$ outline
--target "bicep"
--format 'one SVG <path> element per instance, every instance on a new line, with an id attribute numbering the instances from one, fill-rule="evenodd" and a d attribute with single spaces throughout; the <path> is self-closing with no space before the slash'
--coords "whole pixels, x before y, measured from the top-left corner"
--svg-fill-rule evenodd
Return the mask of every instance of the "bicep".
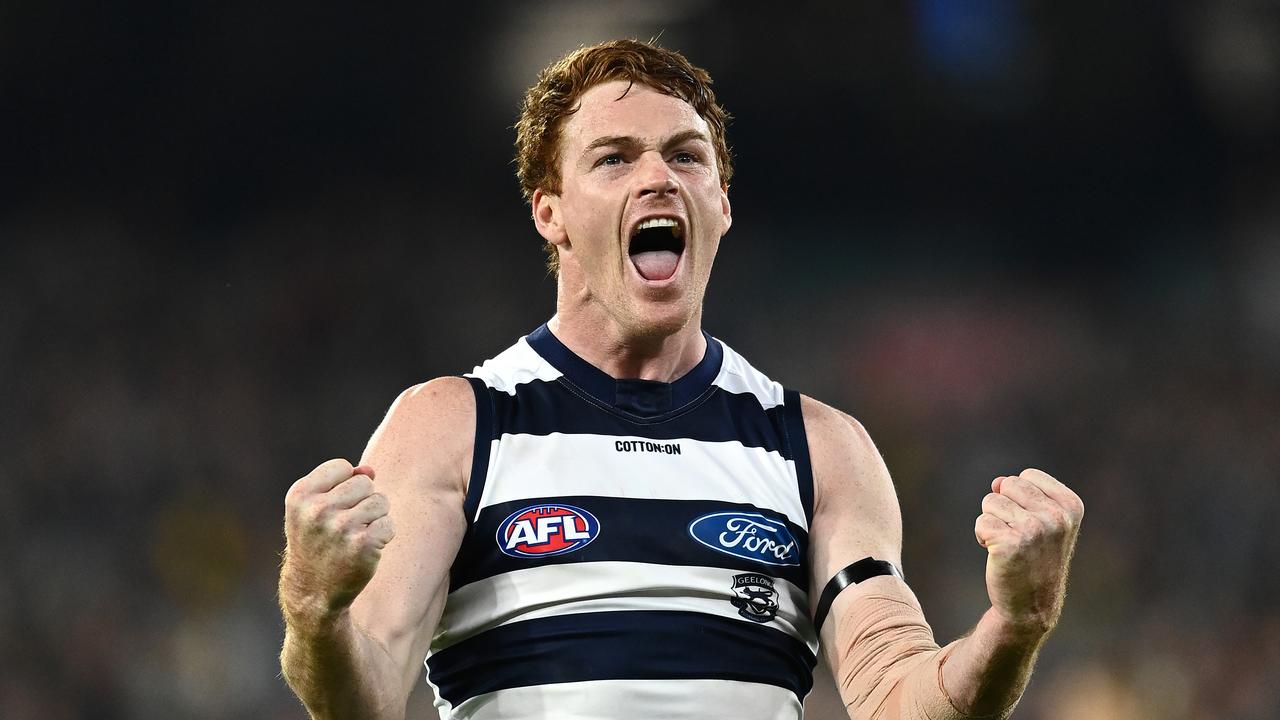
<path id="1" fill-rule="evenodd" d="M 885 463 L 865 430 L 852 418 L 806 397 L 803 406 L 815 487 L 815 509 L 810 543 L 813 584 L 818 592 L 837 571 L 869 555 L 901 566 L 902 525 L 897 497 Z"/>
<path id="2" fill-rule="evenodd" d="M 855 419 L 805 396 L 802 401 L 815 487 L 815 510 L 810 534 L 811 608 L 816 605 L 823 588 L 838 571 L 866 557 L 888 561 L 901 568 L 902 525 L 897 497 L 885 463 L 867 433 Z M 841 595 L 849 595 L 854 590 L 846 589 Z M 845 603 L 838 601 L 833 611 Z"/>
<path id="3" fill-rule="evenodd" d="M 352 621 L 385 650 L 400 672 L 405 696 L 417 680 L 419 668 L 437 624 L 448 589 L 448 574 L 467 526 L 463 511 L 467 476 L 469 472 L 475 413 L 473 396 L 468 382 L 460 378 L 442 378 L 407 391 L 397 400 L 369 442 L 361 462 L 375 468 L 375 489 L 387 496 L 396 536 L 384 549 L 375 574 L 351 606 Z"/>

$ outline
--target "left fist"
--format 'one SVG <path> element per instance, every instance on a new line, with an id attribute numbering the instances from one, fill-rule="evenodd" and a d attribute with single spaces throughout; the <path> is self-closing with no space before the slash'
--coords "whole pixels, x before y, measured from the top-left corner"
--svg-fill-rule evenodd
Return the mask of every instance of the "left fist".
<path id="1" fill-rule="evenodd" d="M 1016 630 L 1034 636 L 1044 636 L 1056 626 L 1063 604 L 1069 567 L 1084 511 L 1083 501 L 1073 491 L 1051 476 L 1039 470 L 1028 469 L 1015 476 L 996 477 L 992 484 L 992 492 L 982 500 L 982 513 L 975 522 L 975 534 L 978 541 L 988 552 L 986 583 L 993 609 Z"/>

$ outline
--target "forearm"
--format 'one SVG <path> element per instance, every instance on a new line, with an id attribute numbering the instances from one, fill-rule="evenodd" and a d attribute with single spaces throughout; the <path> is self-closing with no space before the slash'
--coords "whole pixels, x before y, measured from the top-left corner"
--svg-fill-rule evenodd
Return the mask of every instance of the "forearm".
<path id="1" fill-rule="evenodd" d="M 948 696 L 955 705 L 974 717 L 994 716 L 1017 703 L 1028 684 L 1038 652 L 1046 634 L 1044 630 L 1037 628 L 1016 628 L 1002 619 L 995 610 L 989 609 L 969 635 L 956 642 L 942 669 L 942 682 Z"/>
<path id="2" fill-rule="evenodd" d="M 384 648 L 356 627 L 346 609 L 333 613 L 291 611 L 285 608 L 286 632 L 280 660 L 285 679 L 316 720 L 339 720 L 349 718 L 368 718 L 376 720 L 403 720 L 405 709 L 400 673 Z"/>
<path id="3" fill-rule="evenodd" d="M 851 718 L 898 720 L 963 720 L 967 718 L 1007 718 L 1027 684 L 1039 641 L 1028 642 L 1025 635 L 1013 635 L 989 612 L 971 635 L 940 649 L 910 589 L 898 581 L 882 582 L 877 593 L 863 595 L 847 605 L 832 639 L 840 653 L 833 661 L 837 681 Z"/>

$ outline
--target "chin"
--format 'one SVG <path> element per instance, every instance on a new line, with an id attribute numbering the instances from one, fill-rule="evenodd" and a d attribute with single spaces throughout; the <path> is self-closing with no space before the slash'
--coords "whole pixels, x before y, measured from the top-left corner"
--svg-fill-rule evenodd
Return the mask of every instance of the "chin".
<path id="1" fill-rule="evenodd" d="M 633 336 L 650 340 L 660 340 L 676 334 L 689 325 L 693 316 L 692 309 L 683 302 L 676 301 L 671 303 L 640 302 L 633 305 L 631 309 L 631 323 Z"/>

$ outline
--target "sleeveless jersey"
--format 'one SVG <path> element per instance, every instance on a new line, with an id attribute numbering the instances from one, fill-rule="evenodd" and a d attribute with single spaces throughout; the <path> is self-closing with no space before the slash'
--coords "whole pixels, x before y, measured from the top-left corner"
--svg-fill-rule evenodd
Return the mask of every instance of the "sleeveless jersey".
<path id="1" fill-rule="evenodd" d="M 425 663 L 441 718 L 527 720 L 551 718 L 798 719 L 811 683 L 818 641 L 808 612 L 807 533 L 812 516 L 813 484 L 798 395 L 767 378 L 709 334 L 704 359 L 675 383 L 614 379 L 574 354 L 544 325 L 468 375 L 477 401 L 475 451 L 466 501 L 467 531 L 450 572 L 449 594 Z"/>

